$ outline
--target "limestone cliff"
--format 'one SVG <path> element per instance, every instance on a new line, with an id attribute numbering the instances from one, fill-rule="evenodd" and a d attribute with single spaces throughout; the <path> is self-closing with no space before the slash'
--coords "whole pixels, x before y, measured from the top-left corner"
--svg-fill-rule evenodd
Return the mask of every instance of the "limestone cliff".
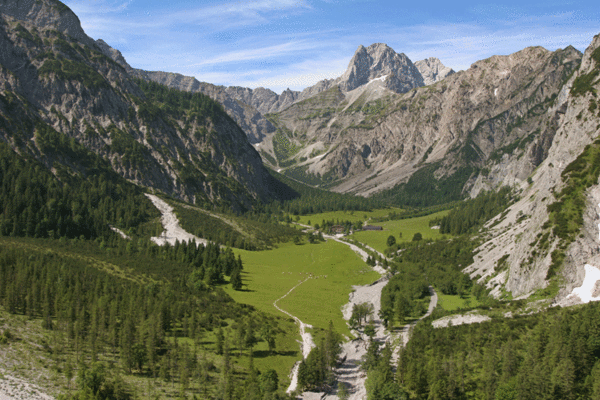
<path id="1" fill-rule="evenodd" d="M 425 85 L 429 85 L 438 82 L 442 80 L 448 76 L 456 72 L 452 69 L 443 65 L 439 59 L 435 57 L 429 57 L 429 58 L 415 62 L 414 65 L 419 71 L 422 76 Z"/>
<path id="2" fill-rule="evenodd" d="M 509 292 L 513 297 L 526 296 L 540 289 L 543 297 L 556 297 L 556 302 L 563 304 L 582 301 L 580 296 L 568 296 L 576 288 L 580 287 L 586 275 L 585 265 L 590 264 L 592 269 L 600 267 L 599 222 L 600 187 L 598 181 L 597 160 L 596 153 L 599 146 L 600 122 L 596 94 L 600 88 L 600 35 L 597 35 L 585 52 L 580 67 L 563 88 L 550 109 L 546 113 L 557 123 L 557 130 L 547 155 L 530 177 L 529 182 L 521 181 L 517 186 L 521 193 L 521 200 L 510 207 L 509 211 L 497 217 L 489 223 L 488 239 L 479 249 L 474 263 L 466 271 L 493 289 L 492 293 L 499 297 Z"/>
<path id="3" fill-rule="evenodd" d="M 436 84 L 415 88 L 404 94 L 395 93 L 381 80 L 374 80 L 347 93 L 337 86 L 308 99 L 297 102 L 283 111 L 272 115 L 270 119 L 279 129 L 274 142 L 290 141 L 295 146 L 281 146 L 295 151 L 276 155 L 288 168 L 286 172 L 298 179 L 318 179 L 340 191 L 367 195 L 407 182 L 416 171 L 427 169 L 428 179 L 443 179 L 461 170 L 464 192 L 476 195 L 481 189 L 492 189 L 500 185 L 523 181 L 545 157 L 556 129 L 556 114 L 546 114 L 569 75 L 578 67 L 581 54 L 572 47 L 552 52 L 535 46 L 508 56 L 496 56 L 475 63 L 467 70 L 452 74 Z"/>

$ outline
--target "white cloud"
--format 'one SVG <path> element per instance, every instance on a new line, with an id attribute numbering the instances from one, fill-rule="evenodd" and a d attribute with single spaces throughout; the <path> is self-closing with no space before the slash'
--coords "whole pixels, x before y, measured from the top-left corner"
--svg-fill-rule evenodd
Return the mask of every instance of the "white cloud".
<path id="1" fill-rule="evenodd" d="M 598 30 L 597 16 L 574 12 L 561 12 L 533 15 L 520 9 L 485 6 L 474 9 L 475 19 L 463 18 L 461 23 L 452 23 L 446 20 L 428 20 L 400 26 L 383 22 L 377 24 L 334 20 L 312 24 L 311 18 L 323 12 L 321 5 L 313 7 L 308 1 L 288 0 L 262 0 L 229 2 L 192 7 L 182 10 L 164 8 L 165 12 L 142 13 L 138 4 L 120 0 L 75 0 L 67 3 L 80 17 L 85 31 L 95 38 L 102 38 L 121 51 L 133 67 L 183 73 L 211 83 L 254 87 L 263 86 L 279 91 L 289 88 L 300 90 L 323 79 L 334 78 L 342 74 L 359 43 L 367 46 L 376 42 L 385 42 L 398 52 L 404 52 L 414 61 L 432 56 L 438 57 L 445 64 L 457 70 L 468 68 L 473 62 L 497 54 L 508 54 L 533 45 L 540 45 L 552 50 L 570 44 L 583 51 Z"/>
<path id="2" fill-rule="evenodd" d="M 222 64 L 227 63 L 261 59 L 266 59 L 274 57 L 280 57 L 286 54 L 309 50 L 319 47 L 318 43 L 311 43 L 304 41 L 293 42 L 283 43 L 271 46 L 243 50 L 221 54 L 212 58 L 204 59 L 194 64 L 182 66 L 185 67 L 197 67 L 207 65 Z"/>

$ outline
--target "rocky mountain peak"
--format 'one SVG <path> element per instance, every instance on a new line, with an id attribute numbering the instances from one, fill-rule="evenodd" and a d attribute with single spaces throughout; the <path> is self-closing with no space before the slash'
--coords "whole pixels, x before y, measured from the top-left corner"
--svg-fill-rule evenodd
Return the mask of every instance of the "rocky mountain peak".
<path id="1" fill-rule="evenodd" d="M 423 86 L 423 79 L 418 70 L 407 56 L 402 53 L 398 54 L 391 48 L 383 43 L 375 43 L 366 48 L 360 45 L 351 60 L 345 73 L 339 78 L 335 82 L 343 91 L 348 92 L 368 83 L 375 79 L 384 77 L 385 86 L 389 89 L 398 93 L 404 93 L 416 87 Z"/>
<path id="2" fill-rule="evenodd" d="M 0 13 L 7 15 L 18 20 L 28 21 L 38 28 L 42 28 L 55 29 L 89 46 L 93 46 L 94 41 L 86 35 L 81 26 L 79 18 L 65 5 L 61 2 L 57 0 L 21 0 L 17 1 L 11 0 L 0 0 Z"/>
<path id="3" fill-rule="evenodd" d="M 415 62 L 414 64 L 417 68 L 423 77 L 424 83 L 425 85 L 429 85 L 437 82 L 445 78 L 450 75 L 456 73 L 453 69 L 445 66 L 438 58 L 434 57 L 429 57 L 429 58 Z"/>

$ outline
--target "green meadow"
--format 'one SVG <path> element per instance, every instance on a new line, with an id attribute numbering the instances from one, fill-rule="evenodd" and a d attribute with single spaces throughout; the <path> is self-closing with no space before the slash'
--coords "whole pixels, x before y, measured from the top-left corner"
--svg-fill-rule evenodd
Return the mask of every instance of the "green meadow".
<path id="1" fill-rule="evenodd" d="M 444 310 L 449 311 L 454 311 L 460 308 L 465 308 L 476 307 L 480 305 L 480 303 L 473 295 L 468 295 L 462 298 L 458 295 L 446 295 L 437 290 L 438 298 L 438 303 Z"/>
<path id="2" fill-rule="evenodd" d="M 351 336 L 342 315 L 341 307 L 348 302 L 348 297 L 353 285 L 363 285 L 372 283 L 380 276 L 369 267 L 347 246 L 334 241 L 328 241 L 324 243 L 296 245 L 289 243 L 283 244 L 272 250 L 256 252 L 234 249 L 235 253 L 241 256 L 244 264 L 243 281 L 247 286 L 244 291 L 233 291 L 229 285 L 224 289 L 238 302 L 253 305 L 258 309 L 279 316 L 287 317 L 273 306 L 273 302 L 280 298 L 301 281 L 307 280 L 285 298 L 277 303 L 280 307 L 315 328 L 326 329 L 331 319 L 338 333 Z"/>
<path id="3" fill-rule="evenodd" d="M 399 208 L 390 208 L 388 209 L 379 209 L 371 211 L 341 211 L 327 212 L 315 214 L 300 216 L 298 222 L 302 224 L 309 225 L 322 224 L 322 220 L 329 221 L 331 220 L 336 221 L 351 221 L 349 222 L 365 221 L 370 218 L 382 218 L 387 217 L 391 212 L 401 213 L 403 210 Z M 295 217 L 292 217 L 295 221 Z"/>
<path id="4" fill-rule="evenodd" d="M 421 217 L 382 222 L 372 224 L 383 227 L 383 231 L 358 231 L 348 237 L 373 247 L 373 248 L 382 253 L 387 249 L 387 240 L 390 235 L 394 236 L 397 242 L 406 241 L 411 241 L 415 233 L 421 233 L 424 239 L 438 239 L 442 237 L 439 230 L 430 228 L 428 221 L 445 216 L 449 211 L 440 212 Z"/>

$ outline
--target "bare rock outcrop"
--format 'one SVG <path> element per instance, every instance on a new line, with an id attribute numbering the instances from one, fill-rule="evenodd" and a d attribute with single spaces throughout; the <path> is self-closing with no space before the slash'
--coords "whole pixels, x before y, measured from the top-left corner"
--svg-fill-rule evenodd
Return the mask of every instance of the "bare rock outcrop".
<path id="1" fill-rule="evenodd" d="M 59 1 L 49 0 L 0 1 L 0 87 L 7 102 L 0 102 L 0 114 L 3 126 L 0 138 L 19 152 L 28 153 L 50 168 L 56 163 L 64 163 L 66 168 L 85 174 L 86 160 L 57 153 L 66 146 L 53 139 L 46 143 L 40 138 L 40 130 L 47 130 L 72 146 L 80 146 L 100 156 L 117 174 L 139 185 L 154 188 L 188 201 L 214 202 L 225 201 L 239 209 L 246 208 L 255 202 L 277 197 L 271 177 L 262 164 L 260 156 L 248 141 L 243 131 L 210 100 L 204 101 L 202 110 L 194 110 L 189 116 L 160 109 L 132 77 L 130 68 L 120 53 L 101 41 L 97 42 L 85 35 L 75 14 Z"/>
<path id="2" fill-rule="evenodd" d="M 367 84 L 372 80 L 384 77 L 384 81 L 385 87 L 397 93 L 404 93 L 414 88 L 419 87 L 424 85 L 423 78 L 419 71 L 407 56 L 403 53 L 398 54 L 390 47 L 382 43 L 375 43 L 366 48 L 362 45 L 358 48 L 350 62 L 346 71 L 342 76 L 331 83 L 331 86 L 338 85 L 342 91 L 348 92 Z"/>
<path id="3" fill-rule="evenodd" d="M 321 178 L 337 191 L 369 195 L 408 181 L 415 172 L 427 168 L 427 179 L 443 179 L 459 171 L 466 175 L 462 183 L 464 192 L 474 196 L 482 190 L 494 189 L 499 185 L 523 182 L 546 156 L 557 128 L 555 113 L 546 114 L 568 77 L 579 65 L 581 53 L 571 47 L 554 52 L 538 47 L 532 47 L 508 56 L 496 56 L 475 63 L 467 70 L 452 74 L 436 84 L 415 88 L 404 94 L 397 94 L 385 85 L 389 77 L 382 76 L 350 92 L 344 92 L 339 85 L 308 99 L 299 101 L 275 115 L 284 132 L 293 132 L 287 138 L 300 148 L 294 157 L 307 173 Z M 366 68 L 361 74 L 355 73 L 355 80 L 366 79 Z M 326 150 L 325 154 L 315 155 L 315 148 Z M 367 49 L 363 49 L 356 58 L 366 57 Z M 337 86 L 341 97 L 333 95 Z"/>
<path id="4" fill-rule="evenodd" d="M 422 75 L 424 84 L 427 85 L 433 84 L 442 80 L 448 76 L 454 74 L 455 72 L 452 68 L 446 67 L 438 58 L 434 57 L 429 57 L 429 58 L 415 62 L 414 64 L 421 74 Z"/>
<path id="5" fill-rule="evenodd" d="M 510 207 L 508 212 L 490 221 L 489 238 L 478 250 L 474 264 L 464 270 L 493 290 L 493 294 L 499 297 L 505 292 L 510 292 L 515 298 L 528 296 L 535 291 L 546 287 L 560 275 L 562 284 L 556 286 L 556 292 L 550 292 L 546 295 L 555 296 L 559 303 L 576 288 L 581 286 L 586 275 L 585 264 L 600 265 L 599 231 L 600 189 L 597 182 L 587 189 L 581 231 L 565 249 L 561 248 L 563 240 L 556 236 L 549 221 L 551 209 L 562 207 L 560 203 L 548 208 L 557 202 L 557 198 L 565 186 L 564 171 L 600 134 L 600 117 L 596 108 L 590 106 L 595 100 L 594 91 L 600 90 L 600 83 L 596 81 L 581 93 L 581 82 L 591 74 L 596 76 L 600 68 L 599 56 L 600 38 L 598 34 L 585 52 L 579 68 L 562 89 L 553 106 L 546 112 L 557 121 L 558 127 L 547 156 L 531 176 L 530 182 L 520 182 L 517 187 L 521 190 L 521 200 Z M 565 255 L 563 261 L 558 263 L 550 270 L 561 254 Z M 573 91 L 576 83 L 580 91 Z"/>

